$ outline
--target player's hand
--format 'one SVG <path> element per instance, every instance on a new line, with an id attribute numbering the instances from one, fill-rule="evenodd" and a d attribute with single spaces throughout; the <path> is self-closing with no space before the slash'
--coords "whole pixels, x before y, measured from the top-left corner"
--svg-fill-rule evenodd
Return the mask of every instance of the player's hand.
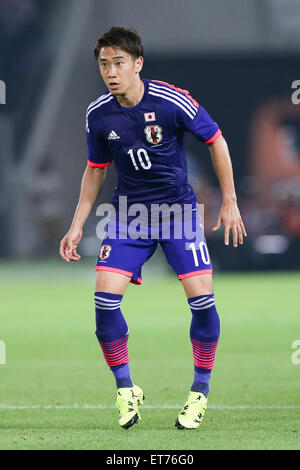
<path id="1" fill-rule="evenodd" d="M 60 244 L 60 255 L 64 260 L 68 262 L 73 261 L 79 261 L 81 258 L 79 254 L 77 252 L 77 247 L 82 237 L 82 229 L 76 228 L 71 228 L 61 241 Z"/>
<path id="2" fill-rule="evenodd" d="M 243 238 L 247 236 L 246 230 L 243 222 L 236 202 L 225 202 L 222 206 L 219 213 L 216 226 L 211 230 L 215 231 L 218 230 L 223 222 L 225 230 L 224 231 L 224 241 L 225 245 L 229 245 L 230 232 L 231 230 L 232 236 L 233 246 L 236 247 L 243 244 Z"/>

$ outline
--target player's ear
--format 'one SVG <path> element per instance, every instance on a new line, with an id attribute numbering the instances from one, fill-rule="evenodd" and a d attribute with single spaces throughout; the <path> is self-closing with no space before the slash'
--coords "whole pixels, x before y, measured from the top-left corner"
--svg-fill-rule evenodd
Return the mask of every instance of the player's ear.
<path id="1" fill-rule="evenodd" d="M 138 73 L 142 70 L 143 64 L 144 60 L 143 62 L 143 57 L 141 56 L 137 58 L 135 62 L 135 72 Z"/>

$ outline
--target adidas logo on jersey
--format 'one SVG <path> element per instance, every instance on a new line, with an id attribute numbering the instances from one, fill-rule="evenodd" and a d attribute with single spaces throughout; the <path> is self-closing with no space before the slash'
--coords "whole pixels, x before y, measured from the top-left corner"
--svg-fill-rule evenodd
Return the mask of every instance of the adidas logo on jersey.
<path id="1" fill-rule="evenodd" d="M 120 139 L 120 137 L 116 132 L 112 130 L 109 135 L 108 138 L 108 140 L 116 140 Z"/>

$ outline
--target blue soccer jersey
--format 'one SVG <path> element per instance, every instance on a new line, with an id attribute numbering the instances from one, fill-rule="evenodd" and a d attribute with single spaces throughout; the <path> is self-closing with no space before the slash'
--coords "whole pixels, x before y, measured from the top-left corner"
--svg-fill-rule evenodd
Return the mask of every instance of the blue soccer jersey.
<path id="1" fill-rule="evenodd" d="M 188 182 L 187 173 L 186 158 L 184 148 L 184 132 L 190 132 L 203 143 L 210 143 L 217 139 L 221 133 L 220 129 L 204 108 L 199 105 L 186 91 L 164 82 L 143 79 L 145 90 L 142 100 L 135 106 L 128 108 L 121 106 L 113 95 L 109 93 L 102 95 L 88 106 L 86 118 L 86 125 L 88 149 L 88 165 L 95 167 L 104 167 L 109 165 L 114 161 L 118 177 L 118 185 L 114 191 L 112 202 L 117 207 L 119 196 L 127 196 L 128 204 L 137 203 L 171 203 L 196 203 L 196 195 Z"/>

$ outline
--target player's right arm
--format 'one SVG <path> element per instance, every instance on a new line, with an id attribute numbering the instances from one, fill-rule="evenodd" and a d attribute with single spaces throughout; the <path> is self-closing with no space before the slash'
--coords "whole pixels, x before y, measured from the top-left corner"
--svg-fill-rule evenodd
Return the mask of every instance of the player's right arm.
<path id="1" fill-rule="evenodd" d="M 88 151 L 87 166 L 82 178 L 80 194 L 78 203 L 70 229 L 61 241 L 60 246 L 60 255 L 67 262 L 80 260 L 80 256 L 77 252 L 77 247 L 82 237 L 83 226 L 91 211 L 93 206 L 97 199 L 101 188 L 106 176 L 107 168 L 112 162 L 112 158 L 109 157 L 105 139 L 102 134 L 101 111 L 102 104 L 107 102 L 106 96 L 102 97 L 91 103 L 87 110 L 86 119 L 86 134 Z"/>
<path id="2" fill-rule="evenodd" d="M 84 224 L 90 213 L 92 208 L 98 197 L 101 188 L 106 176 L 107 171 L 107 167 L 94 167 L 88 165 L 83 175 L 79 199 L 70 229 L 60 242 L 60 256 L 67 262 L 80 260 L 80 256 L 77 252 L 77 247 L 82 237 L 82 232 Z"/>

